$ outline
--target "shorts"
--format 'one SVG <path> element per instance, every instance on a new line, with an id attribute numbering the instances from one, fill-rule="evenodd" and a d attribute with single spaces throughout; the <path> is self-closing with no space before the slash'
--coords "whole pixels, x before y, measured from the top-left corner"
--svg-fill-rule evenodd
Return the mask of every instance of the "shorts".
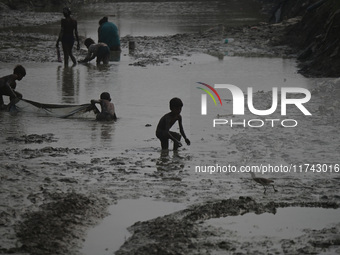
<path id="1" fill-rule="evenodd" d="M 95 62 L 100 63 L 102 60 L 104 64 L 109 62 L 110 54 L 110 50 L 108 46 L 100 46 L 98 50 L 97 57 L 97 61 Z"/>

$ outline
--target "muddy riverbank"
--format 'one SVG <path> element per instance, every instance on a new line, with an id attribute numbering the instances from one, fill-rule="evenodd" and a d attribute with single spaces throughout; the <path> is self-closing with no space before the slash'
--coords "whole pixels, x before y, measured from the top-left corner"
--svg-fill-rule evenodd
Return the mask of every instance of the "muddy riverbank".
<path id="1" fill-rule="evenodd" d="M 137 222 L 129 228 L 132 235 L 116 254 L 264 254 L 339 253 L 340 237 L 340 225 L 325 226 L 322 230 L 307 229 L 297 238 L 274 238 L 270 236 L 254 240 L 234 241 L 235 234 L 225 230 L 205 224 L 207 219 L 256 213 L 275 214 L 279 207 L 309 207 L 338 208 L 340 203 L 338 162 L 340 105 L 339 98 L 339 79 L 318 81 L 311 91 L 313 96 L 307 107 L 313 114 L 312 118 L 304 117 L 296 108 L 291 117 L 299 118 L 299 128 L 293 129 L 267 127 L 260 129 L 247 128 L 240 132 L 199 138 L 201 143 L 218 141 L 226 144 L 224 152 L 211 147 L 210 152 L 194 155 L 189 147 L 182 148 L 178 153 L 161 154 L 159 147 L 149 146 L 156 138 L 145 137 L 145 145 L 142 150 L 133 148 L 118 150 L 107 148 L 79 148 L 76 143 L 65 147 L 58 144 L 59 137 L 47 130 L 43 133 L 17 133 L 5 128 L 7 136 L 2 138 L 0 177 L 0 233 L 1 237 L 0 254 L 81 254 L 80 249 L 86 237 L 86 231 L 107 216 L 109 206 L 119 200 L 146 197 L 167 202 L 178 202 L 186 205 L 187 209 L 144 222 Z M 298 54 L 295 48 L 281 44 L 286 31 L 298 25 L 302 19 L 294 17 L 275 24 L 265 23 L 222 29 L 218 25 L 209 30 L 195 33 L 152 37 L 148 36 L 122 37 L 123 53 L 132 57 L 128 64 L 137 68 L 155 65 L 161 66 L 174 65 L 184 66 L 193 64 L 188 60 L 191 55 L 199 53 L 207 54 L 222 61 L 227 56 L 296 58 Z M 2 18 L 0 62 L 16 64 L 22 62 L 56 62 L 55 45 L 56 38 L 53 34 L 31 33 L 15 30 L 19 26 L 38 27 L 46 22 L 60 22 L 60 13 L 11 11 L 1 13 Z M 246 165 L 259 165 L 265 162 L 277 164 L 325 164 L 328 170 L 333 166 L 333 172 L 304 172 L 266 175 L 274 180 L 278 193 L 268 189 L 265 195 L 261 186 L 254 183 L 249 174 L 234 173 L 211 174 L 195 172 L 193 165 L 206 163 L 232 163 L 237 166 Z M 269 108 L 272 93 L 260 91 L 253 96 L 257 106 L 262 109 Z M 21 120 L 1 111 L 1 119 L 12 118 L 14 127 Z M 136 41 L 136 48 L 132 53 L 127 49 L 130 40 Z M 102 129 L 103 137 L 112 131 L 104 125 Z M 223 38 L 233 38 L 234 42 L 226 44 L 222 43 Z M 142 134 L 149 128 L 148 123 L 143 123 Z M 76 53 L 78 58 L 84 54 L 84 50 Z M 99 151 L 105 151 L 108 155 L 102 156 Z M 271 118 L 280 119 L 278 113 Z M 247 117 L 256 118 L 248 113 Z"/>
<path id="2" fill-rule="evenodd" d="M 340 52 L 338 48 L 340 20 L 338 16 L 340 6 L 337 0 L 308 0 L 300 1 L 288 0 L 282 1 L 256 0 L 263 5 L 262 12 L 266 15 L 268 23 L 279 23 L 292 19 L 296 19 L 291 26 L 284 25 L 285 29 L 259 26 L 253 27 L 254 31 L 250 31 L 248 27 L 245 27 L 235 35 L 233 31 L 224 30 L 220 33 L 217 41 L 208 36 L 209 43 L 204 35 L 186 35 L 173 38 L 177 45 L 171 45 L 168 52 L 160 55 L 175 55 L 184 52 L 211 51 L 221 57 L 219 44 L 221 38 L 235 36 L 240 40 L 245 42 L 251 47 L 268 46 L 285 47 L 282 45 L 288 45 L 293 49 L 288 52 L 275 51 L 268 55 L 281 56 L 297 55 L 299 61 L 300 73 L 310 77 L 338 77 L 340 73 Z M 44 18 L 43 10 L 54 10 L 66 4 L 75 7 L 86 4 L 90 2 L 80 0 L 68 2 L 60 1 L 9 1 L 1 0 L 1 10 L 2 26 L 21 26 L 40 25 L 58 20 L 58 12 Z M 54 39 L 39 34 L 32 34 L 28 41 L 24 40 L 27 45 L 23 44 L 22 34 L 9 30 L 0 34 L 4 40 L 1 48 L 12 48 L 12 44 L 18 44 L 22 51 L 16 52 L 7 52 L 1 56 L 1 61 L 21 60 L 44 61 L 52 61 L 54 53 L 53 46 L 49 41 Z M 40 41 L 41 48 L 31 52 L 27 49 L 31 48 L 31 42 Z M 155 38 L 142 37 L 136 39 L 141 43 L 140 48 L 145 48 L 144 40 L 150 41 Z M 158 43 L 169 44 L 169 38 L 156 38 Z M 246 54 L 241 49 L 236 49 L 235 54 Z M 257 54 L 266 54 L 259 48 Z M 139 64 L 144 65 L 144 58 Z M 147 43 L 151 49 L 153 44 Z M 155 63 L 164 61 L 160 59 Z M 192 44 L 193 40 L 198 43 Z M 36 13 L 37 9 L 41 13 Z M 123 42 L 128 40 L 123 38 Z M 32 55 L 27 55 L 29 51 Z M 151 60 L 151 64 L 156 62 Z M 142 58 L 147 57 L 143 54 Z"/>

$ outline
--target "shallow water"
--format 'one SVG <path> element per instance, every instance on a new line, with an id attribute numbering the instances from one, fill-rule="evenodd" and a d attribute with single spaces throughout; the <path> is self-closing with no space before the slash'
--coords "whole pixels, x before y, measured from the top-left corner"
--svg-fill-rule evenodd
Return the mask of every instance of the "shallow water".
<path id="1" fill-rule="evenodd" d="M 340 210 L 338 209 L 313 208 L 303 207 L 288 207 L 286 208 L 278 208 L 276 214 L 265 213 L 261 214 L 250 213 L 240 216 L 231 216 L 223 218 L 211 219 L 207 220 L 204 224 L 210 225 L 226 229 L 229 231 L 234 232 L 237 238 L 251 238 L 255 237 L 259 238 L 262 236 L 268 236 L 276 238 L 294 238 L 304 234 L 304 229 L 320 230 L 331 226 L 340 222 L 338 216 L 339 216 Z"/>
<path id="2" fill-rule="evenodd" d="M 155 201 L 150 198 L 134 199 L 129 199 L 119 200 L 116 204 L 109 207 L 109 216 L 104 219 L 99 225 L 89 231 L 84 243 L 81 253 L 85 255 L 102 254 L 113 254 L 113 252 L 117 251 L 124 241 L 130 237 L 131 233 L 127 231 L 128 227 L 139 221 L 144 221 L 163 216 L 185 208 L 183 204 Z"/>
<path id="3" fill-rule="evenodd" d="M 309 87 L 308 80 L 296 73 L 294 60 L 286 60 L 271 58 L 265 59 L 257 58 L 227 57 L 222 61 L 207 55 L 197 55 L 188 60 L 192 63 L 181 67 L 176 62 L 166 66 L 149 66 L 144 68 L 129 66 L 130 59 L 122 53 L 121 62 L 113 62 L 106 67 L 91 64 L 65 68 L 61 64 L 53 63 L 21 63 L 27 68 L 27 75 L 22 81 L 18 82 L 17 90 L 24 94 L 24 98 L 42 103 L 63 104 L 84 104 L 89 103 L 91 99 L 98 99 L 101 92 L 106 91 L 110 92 L 117 111 L 118 121 L 113 124 L 98 123 L 92 120 L 84 119 L 59 119 L 32 113 L 19 113 L 14 120 L 9 113 L 1 112 L 2 123 L 1 131 L 8 135 L 14 132 L 18 135 L 23 134 L 35 134 L 54 133 L 58 141 L 58 146 L 85 148 L 101 146 L 105 144 L 105 148 L 124 150 L 133 148 L 158 147 L 158 141 L 154 137 L 155 128 L 160 117 L 169 111 L 168 102 L 173 97 L 180 97 L 184 103 L 182 114 L 185 131 L 190 135 L 190 108 L 191 88 L 196 86 L 196 81 L 203 81 L 210 84 L 219 83 L 230 83 L 235 84 L 244 89 L 251 84 L 255 90 L 271 90 L 273 85 L 278 86 L 288 84 L 292 86 Z M 11 72 L 13 64 L 4 64 L 0 76 Z M 7 129 L 14 121 L 16 128 Z M 149 123 L 152 127 L 145 127 Z M 192 137 L 194 143 L 196 138 Z"/>

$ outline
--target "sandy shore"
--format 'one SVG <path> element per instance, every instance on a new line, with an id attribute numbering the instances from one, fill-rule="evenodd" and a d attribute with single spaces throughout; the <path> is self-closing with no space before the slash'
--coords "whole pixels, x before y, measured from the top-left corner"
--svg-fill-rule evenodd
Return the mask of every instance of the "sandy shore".
<path id="1" fill-rule="evenodd" d="M 126 198 L 151 197 L 160 200 L 186 203 L 189 209 L 148 221 L 136 223 L 130 229 L 133 234 L 116 254 L 318 254 L 325 250 L 339 253 L 340 237 L 340 224 L 317 231 L 309 229 L 299 238 L 278 240 L 270 239 L 245 243 L 228 241 L 228 233 L 200 224 L 205 220 L 222 216 L 239 215 L 249 212 L 261 213 L 265 212 L 274 213 L 277 208 L 295 206 L 338 208 L 340 199 L 338 188 L 340 179 L 338 173 L 328 174 L 307 173 L 298 175 L 293 173 L 273 177 L 278 191 L 264 194 L 262 187 L 253 185 L 253 181 L 247 176 L 239 176 L 222 179 L 217 175 L 199 176 L 190 168 L 192 156 L 189 150 L 182 150 L 179 157 L 159 157 L 159 150 L 142 153 L 131 150 L 121 151 L 111 158 L 97 158 L 88 163 L 81 160 L 82 156 L 90 155 L 91 151 L 58 147 L 53 134 L 28 134 L 18 137 L 6 137 L 0 153 L 2 163 L 0 167 L 0 216 L 1 233 L 0 254 L 78 254 L 87 230 L 106 216 L 108 206 L 118 200 Z M 301 118 L 299 130 L 281 128 L 281 132 L 269 127 L 254 131 L 248 129 L 225 139 L 232 146 L 226 152 L 241 164 L 259 164 L 264 161 L 296 164 L 307 163 L 322 163 L 337 164 L 340 140 L 338 118 L 340 114 L 338 80 L 330 80 L 316 85 L 307 108 L 312 110 L 313 118 Z M 230 55 L 245 56 L 267 56 L 288 58 L 295 57 L 294 50 L 277 44 L 284 28 L 295 23 L 296 18 L 276 25 L 262 24 L 250 27 L 231 28 L 221 34 L 218 29 L 200 33 L 158 37 L 134 37 L 137 45 L 131 65 L 139 66 L 156 65 L 166 65 L 169 60 L 176 60 L 176 56 L 184 56 L 179 61 L 186 63 L 185 56 L 196 53 L 205 53 L 222 59 L 225 54 L 220 40 L 226 36 L 235 38 L 228 51 Z M 55 38 L 38 34 L 20 34 L 1 30 L 1 41 L 0 62 L 45 62 L 56 61 L 54 49 Z M 266 107 L 271 99 L 271 94 L 259 92 L 254 96 L 259 105 Z M 14 144 L 25 145 L 23 149 L 6 150 Z M 126 49 L 130 38 L 122 38 L 122 47 Z M 37 143 L 46 145 L 41 150 L 33 147 Z M 11 18 L 21 17 L 22 13 L 13 12 Z M 41 13 L 35 19 L 46 19 L 46 15 Z M 51 16 L 51 23 L 57 17 Z M 13 52 L 13 45 L 18 45 Z M 35 44 L 37 40 L 44 43 Z"/>

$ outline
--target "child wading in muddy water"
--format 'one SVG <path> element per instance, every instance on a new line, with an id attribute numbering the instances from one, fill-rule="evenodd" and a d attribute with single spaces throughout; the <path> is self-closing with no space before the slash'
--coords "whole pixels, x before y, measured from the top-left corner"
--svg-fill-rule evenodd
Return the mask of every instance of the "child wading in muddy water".
<path id="1" fill-rule="evenodd" d="M 95 58 L 97 58 L 96 61 L 97 64 L 100 64 L 100 62 L 103 62 L 103 64 L 107 64 L 109 63 L 110 55 L 110 50 L 108 46 L 104 43 L 100 43 L 96 44 L 95 43 L 92 38 L 87 38 L 84 43 L 88 49 L 88 53 L 84 60 L 78 61 L 81 63 L 85 63 L 90 61 L 94 59 Z"/>
<path id="2" fill-rule="evenodd" d="M 187 145 L 190 145 L 190 140 L 186 137 L 182 124 L 182 117 L 180 114 L 183 106 L 183 102 L 178 98 L 172 98 L 170 101 L 170 108 L 171 112 L 168 113 L 163 116 L 160 120 L 157 127 L 156 131 L 156 135 L 159 140 L 160 140 L 161 144 L 162 150 L 167 150 L 169 146 L 169 139 L 171 139 L 174 143 L 173 150 L 176 150 L 183 145 L 181 144 L 180 139 L 181 141 L 181 136 L 182 135 Z M 176 132 L 170 131 L 171 127 L 175 124 L 176 121 L 178 121 L 181 135 L 178 133 Z"/>
<path id="3" fill-rule="evenodd" d="M 100 95 L 100 99 L 98 100 L 91 100 L 92 108 L 96 114 L 96 120 L 101 121 L 108 121 L 117 120 L 117 117 L 115 113 L 115 108 L 113 103 L 111 103 L 111 98 L 109 93 L 108 92 L 104 92 Z M 101 108 L 101 112 L 99 111 L 95 105 L 96 103 L 100 104 Z"/>
<path id="4" fill-rule="evenodd" d="M 19 101 L 17 100 L 22 98 L 22 94 L 18 92 L 15 91 L 16 85 L 16 80 L 20 81 L 26 74 L 26 71 L 24 67 L 20 65 L 17 65 L 14 69 L 13 74 L 5 76 L 1 78 L 0 79 L 0 110 L 3 110 L 8 109 L 9 111 L 10 106 L 13 105 L 18 102 Z M 8 106 L 5 105 L 3 99 L 3 95 L 9 96 L 10 98 L 10 102 Z"/>
<path id="5" fill-rule="evenodd" d="M 64 66 L 68 67 L 68 62 L 69 56 L 75 66 L 77 62 L 73 55 L 72 50 L 74 43 L 75 40 L 74 35 L 75 35 L 77 42 L 77 48 L 79 51 L 80 47 L 78 34 L 77 25 L 77 21 L 71 17 L 71 12 L 70 8 L 66 7 L 64 9 L 63 7 L 63 12 L 65 19 L 61 19 L 61 28 L 58 39 L 57 40 L 56 47 L 59 48 L 59 41 L 61 41 L 64 55 Z"/>

